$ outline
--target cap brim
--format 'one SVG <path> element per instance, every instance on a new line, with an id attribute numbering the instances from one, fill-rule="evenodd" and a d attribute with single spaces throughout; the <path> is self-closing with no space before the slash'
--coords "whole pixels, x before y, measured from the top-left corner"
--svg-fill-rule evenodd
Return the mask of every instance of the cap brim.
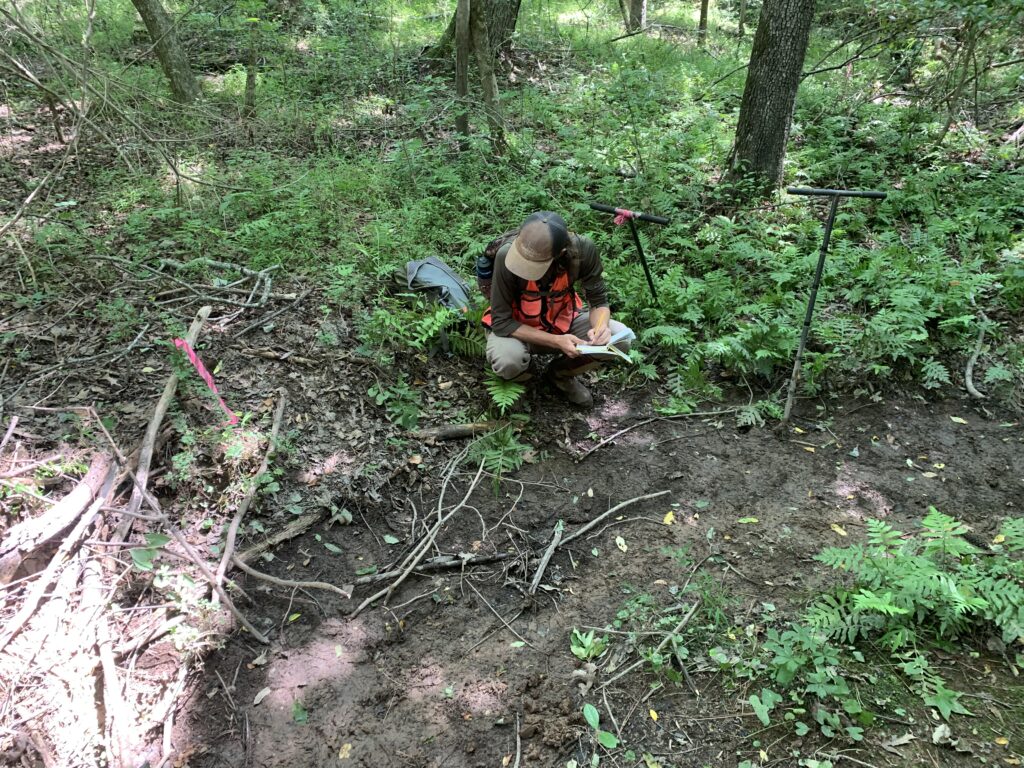
<path id="1" fill-rule="evenodd" d="M 543 277 L 548 270 L 553 260 L 539 262 L 526 259 L 517 248 L 518 241 L 514 241 L 505 257 L 505 267 L 519 278 L 530 281 L 536 281 Z"/>

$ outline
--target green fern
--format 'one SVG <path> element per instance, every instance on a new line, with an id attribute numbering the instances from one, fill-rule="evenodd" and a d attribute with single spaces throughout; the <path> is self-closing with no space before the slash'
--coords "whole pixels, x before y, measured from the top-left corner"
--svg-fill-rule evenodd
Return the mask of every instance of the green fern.
<path id="1" fill-rule="evenodd" d="M 485 382 L 485 386 L 489 393 L 493 402 L 498 407 L 500 414 L 505 415 L 514 404 L 518 401 L 525 391 L 524 384 L 503 379 L 491 370 Z"/>

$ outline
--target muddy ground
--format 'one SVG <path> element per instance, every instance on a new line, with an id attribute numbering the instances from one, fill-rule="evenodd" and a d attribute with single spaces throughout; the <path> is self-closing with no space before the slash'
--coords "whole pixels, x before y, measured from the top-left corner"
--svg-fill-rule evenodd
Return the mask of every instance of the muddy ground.
<path id="1" fill-rule="evenodd" d="M 520 439 L 533 445 L 528 464 L 497 482 L 486 476 L 436 540 L 433 555 L 495 556 L 497 561 L 408 578 L 387 601 L 348 619 L 355 606 L 383 585 L 358 586 L 351 601 L 323 592 L 300 592 L 238 577 L 255 602 L 239 606 L 272 639 L 268 648 L 237 631 L 206 658 L 179 702 L 173 735 L 175 766 L 539 766 L 590 765 L 596 751 L 605 765 L 732 766 L 745 759 L 773 766 L 843 753 L 853 765 L 1013 763 L 1024 750 L 1020 685 L 995 651 L 948 661 L 950 675 L 970 689 L 988 730 L 969 718 L 953 719 L 962 752 L 929 741 L 935 725 L 923 708 L 892 716 L 888 697 L 876 692 L 877 710 L 891 718 L 857 746 L 762 727 L 745 702 L 751 691 L 709 663 L 707 643 L 689 646 L 688 684 L 653 686 L 654 674 L 642 667 L 613 680 L 636 659 L 620 635 L 610 632 L 610 648 L 590 671 L 569 652 L 572 629 L 607 628 L 630 601 L 642 598 L 659 610 L 687 607 L 681 587 L 695 582 L 719 613 L 698 613 L 696 638 L 761 631 L 766 602 L 781 616 L 794 614 L 835 577 L 811 558 L 824 547 L 860 540 L 866 518 L 882 518 L 907 531 L 933 506 L 968 523 L 979 538 L 991 538 L 1004 516 L 1020 515 L 1024 500 L 1023 432 L 1013 414 L 982 410 L 966 399 L 807 400 L 788 429 L 738 429 L 732 414 L 649 421 L 580 459 L 605 437 L 654 417 L 650 393 L 608 375 L 593 382 L 597 405 L 589 414 L 568 409 L 540 384 L 531 388 L 521 409 L 531 417 Z M 238 340 L 231 337 L 259 314 L 215 310 L 198 346 L 230 406 L 266 429 L 278 390 L 286 391 L 285 447 L 276 459 L 278 491 L 255 504 L 244 529 L 243 550 L 304 513 L 348 510 L 351 524 L 322 523 L 277 548 L 258 567 L 283 578 L 347 584 L 401 561 L 435 517 L 442 486 L 447 509 L 470 488 L 476 467 L 462 461 L 445 484 L 445 471 L 466 443 L 425 443 L 391 423 L 366 390 L 403 372 L 420 398 L 421 426 L 474 419 L 488 406 L 477 362 L 422 354 L 381 364 L 359 351 L 352 318 L 315 293 Z M 61 409 L 93 403 L 125 446 L 134 444 L 171 368 L 168 347 L 146 340 L 109 366 L 104 359 L 51 370 L 52 359 L 86 359 L 111 347 L 110 338 L 84 295 L 70 314 L 64 305 L 19 308 L 5 317 L 6 326 L 30 340 L 9 370 L 5 405 L 21 419 L 15 443 L 38 453 L 99 438 Z M 224 488 L 216 455 L 198 455 L 192 479 L 170 479 L 184 437 L 221 418 L 197 379 L 185 385 L 170 418 L 175 434 L 157 456 L 154 488 L 165 505 L 180 516 L 193 544 L 215 555 L 233 507 L 211 503 Z M 553 557 L 536 596 L 526 591 L 537 562 L 560 519 L 570 533 L 618 503 L 661 490 L 668 494 L 627 507 Z M 183 657 L 172 636 L 148 646 L 130 670 L 170 687 Z M 583 701 L 597 705 L 621 745 L 610 752 L 598 747 L 580 712 Z M 99 272 L 91 278 L 131 300 L 133 283 L 127 274 Z M 915 741 L 886 752 L 883 741 L 909 733 Z M 135 331 L 123 329 L 113 349 L 124 350 Z M 183 325 L 198 301 L 174 310 Z"/>

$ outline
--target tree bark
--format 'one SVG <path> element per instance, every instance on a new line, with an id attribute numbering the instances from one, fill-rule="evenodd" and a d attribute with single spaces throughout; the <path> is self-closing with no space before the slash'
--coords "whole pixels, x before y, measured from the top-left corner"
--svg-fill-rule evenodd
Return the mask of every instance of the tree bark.
<path id="1" fill-rule="evenodd" d="M 456 26 L 455 43 L 456 67 L 456 92 L 458 101 L 456 117 L 456 130 L 463 136 L 469 136 L 468 109 L 468 67 L 470 51 L 470 0 L 458 0 L 455 20 Z"/>
<path id="2" fill-rule="evenodd" d="M 504 147 L 503 120 L 494 66 L 494 58 L 490 44 L 489 33 L 483 0 L 471 0 L 469 17 L 470 35 L 480 75 L 486 113 L 493 143 L 496 150 L 500 151 Z"/>
<path id="3" fill-rule="evenodd" d="M 725 180 L 725 184 L 736 187 L 738 182 L 744 182 L 744 189 L 737 192 L 765 195 L 781 183 L 785 151 L 815 7 L 815 0 L 765 0 L 755 35 L 738 122 L 734 148 Z"/>
<path id="4" fill-rule="evenodd" d="M 642 29 L 646 26 L 647 6 L 647 0 L 630 0 L 629 7 L 629 14 L 628 31 L 637 31 Z"/>
<path id="5" fill-rule="evenodd" d="M 709 0 L 701 0 L 697 39 L 699 48 L 705 48 L 707 40 L 708 24 Z"/>
<path id="6" fill-rule="evenodd" d="M 178 41 L 174 24 L 162 4 L 160 0 L 132 0 L 146 27 L 160 64 L 169 82 L 174 100 L 184 104 L 196 100 L 200 95 L 199 86 L 192 72 L 185 54 Z"/>
<path id="7" fill-rule="evenodd" d="M 747 4 L 748 0 L 740 0 L 737 36 L 742 37 L 745 35 L 745 28 L 747 8 Z"/>
<path id="8" fill-rule="evenodd" d="M 511 40 L 516 27 L 521 0 L 477 0 L 485 5 L 492 55 L 496 57 L 500 52 L 509 53 L 511 49 Z M 435 58 L 446 58 L 450 53 L 457 36 L 457 9 L 440 39 L 429 51 L 428 55 Z"/>

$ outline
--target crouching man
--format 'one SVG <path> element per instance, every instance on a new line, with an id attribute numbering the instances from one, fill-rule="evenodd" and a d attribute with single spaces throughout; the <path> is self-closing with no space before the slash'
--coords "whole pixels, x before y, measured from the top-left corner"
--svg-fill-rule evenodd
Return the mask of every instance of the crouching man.
<path id="1" fill-rule="evenodd" d="M 601 262 L 592 240 L 569 231 L 565 222 L 557 213 L 542 211 L 530 215 L 520 228 L 504 234 L 490 243 L 481 261 L 494 260 L 490 289 L 491 306 L 483 318 L 487 331 L 486 358 L 498 376 L 515 381 L 525 381 L 532 377 L 529 368 L 533 355 L 558 354 L 546 368 L 545 375 L 570 403 L 582 407 L 591 407 L 593 396 L 577 377 L 618 356 L 612 353 L 580 354 L 579 345 L 603 346 L 616 337 L 615 348 L 627 353 L 634 334 L 623 324 L 611 319 Z M 587 302 L 587 310 L 575 289 L 577 281 Z"/>

